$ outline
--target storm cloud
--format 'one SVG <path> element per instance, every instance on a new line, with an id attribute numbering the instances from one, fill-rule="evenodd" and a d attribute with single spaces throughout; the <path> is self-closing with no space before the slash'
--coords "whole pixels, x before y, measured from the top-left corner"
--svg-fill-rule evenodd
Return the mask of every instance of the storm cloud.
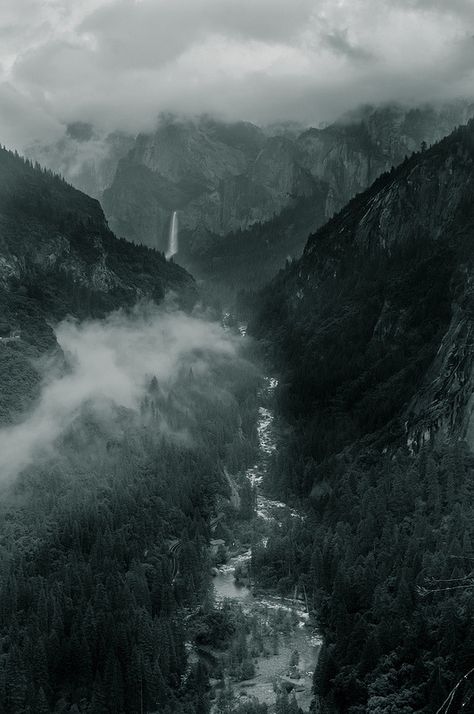
<path id="1" fill-rule="evenodd" d="M 0 141 L 21 146 L 32 141 L 62 135 L 66 123 L 73 121 L 91 122 L 100 129 L 134 132 L 151 128 L 159 112 L 212 113 L 226 119 L 240 118 L 262 123 L 289 120 L 318 124 L 362 103 L 396 100 L 408 103 L 474 95 L 474 4 L 468 0 L 315 0 L 141 0 L 43 0 L 5 0 L 0 9 Z"/>

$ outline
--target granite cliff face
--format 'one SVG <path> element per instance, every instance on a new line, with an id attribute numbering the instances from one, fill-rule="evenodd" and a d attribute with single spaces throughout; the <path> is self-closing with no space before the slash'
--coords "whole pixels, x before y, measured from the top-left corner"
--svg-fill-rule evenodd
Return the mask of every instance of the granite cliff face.
<path id="1" fill-rule="evenodd" d="M 349 114 L 323 130 L 310 129 L 299 136 L 297 140 L 303 165 L 317 178 L 326 183 L 329 188 L 325 212 L 327 219 L 344 206 L 352 197 L 366 188 L 382 173 L 399 164 L 404 158 L 419 150 L 423 142 L 428 146 L 438 141 L 451 132 L 457 125 L 464 124 L 473 114 L 473 106 L 459 103 L 436 110 L 430 107 L 409 109 L 394 105 L 375 109 L 368 107 Z"/>
<path id="2" fill-rule="evenodd" d="M 400 167 L 379 177 L 367 191 L 353 199 L 344 209 L 309 239 L 301 259 L 281 273 L 264 293 L 264 306 L 254 329 L 269 342 L 288 380 L 284 399 L 291 414 L 310 414 L 311 429 L 316 429 L 321 420 L 332 420 L 337 425 L 334 443 L 321 447 L 321 458 L 361 439 L 409 444 L 416 451 L 425 441 L 449 437 L 465 439 L 473 446 L 473 371 L 472 332 L 474 307 L 472 277 L 474 262 L 474 122 L 470 122 L 436 145 L 404 161 Z"/>
<path id="3" fill-rule="evenodd" d="M 28 147 L 25 152 L 28 158 L 62 176 L 76 188 L 94 198 L 100 199 L 104 190 L 112 183 L 119 162 L 134 145 L 134 137 L 122 132 L 115 132 L 105 135 L 98 134 L 90 124 L 82 122 L 76 122 L 68 125 L 63 137 L 53 143 L 45 145 L 37 142 Z"/>
<path id="4" fill-rule="evenodd" d="M 424 143 L 428 146 L 443 137 L 472 114 L 472 107 L 460 103 L 439 109 L 408 109 L 396 106 L 362 109 L 323 129 L 310 129 L 297 133 L 276 129 L 268 133 L 246 122 L 227 125 L 205 118 L 197 122 L 163 119 L 154 135 L 139 135 L 131 152 L 119 162 L 114 180 L 103 196 L 104 209 L 114 230 L 128 239 L 165 249 L 172 210 L 178 210 L 183 238 L 179 256 L 201 274 L 225 253 L 221 239 L 239 233 L 245 246 L 255 242 L 255 230 L 281 216 L 276 263 L 282 265 L 286 257 L 299 254 L 308 235 L 344 206 L 348 200 L 371 184 L 377 176 L 399 163 Z M 295 222 L 290 216 L 296 214 L 301 204 L 304 212 L 311 197 L 313 201 L 312 220 Z M 263 279 L 268 278 L 263 262 L 260 266 Z"/>
<path id="5" fill-rule="evenodd" d="M 472 347 L 473 339 L 473 325 L 474 287 L 472 281 L 472 273 L 474 266 L 471 260 L 470 267 L 465 268 L 470 274 L 458 301 L 454 302 L 452 317 L 439 346 L 435 359 L 426 374 L 420 389 L 407 408 L 405 425 L 408 445 L 415 451 L 425 444 L 450 439 L 453 435 L 466 441 L 470 448 L 474 449 L 474 355 Z"/>
<path id="6" fill-rule="evenodd" d="M 133 138 L 116 134 L 100 139 L 88 125 L 71 125 L 64 140 L 53 147 L 37 147 L 29 153 L 55 170 L 59 170 L 75 185 L 101 199 L 112 230 L 127 239 L 166 251 L 172 212 L 179 211 L 180 249 L 178 257 L 198 275 L 237 285 L 241 280 L 241 255 L 246 255 L 255 268 L 254 286 L 262 284 L 290 257 L 299 256 L 309 233 L 313 232 L 358 193 L 364 190 L 382 173 L 397 165 L 424 143 L 430 146 L 472 116 L 473 106 L 461 102 L 436 109 L 429 107 L 410 109 L 398 106 L 365 107 L 324 128 L 273 127 L 265 130 L 246 122 L 227 124 L 205 117 L 194 121 L 162 116 L 155 132 Z M 230 262 L 240 266 L 235 273 L 222 269 Z"/>
<path id="7" fill-rule="evenodd" d="M 206 118 L 196 123 L 173 120 L 164 121 L 153 135 L 138 136 L 134 149 L 119 164 L 114 182 L 104 193 L 103 202 L 112 227 L 122 236 L 164 249 L 166 242 L 171 210 L 179 210 L 182 230 L 193 238 L 198 233 L 219 236 L 265 221 L 277 214 L 297 196 L 311 195 L 316 183 L 308 171 L 297 160 L 298 150 L 293 141 L 282 136 L 266 137 L 262 130 L 250 124 L 221 125 Z M 138 225 L 132 220 L 136 215 L 140 216 Z"/>

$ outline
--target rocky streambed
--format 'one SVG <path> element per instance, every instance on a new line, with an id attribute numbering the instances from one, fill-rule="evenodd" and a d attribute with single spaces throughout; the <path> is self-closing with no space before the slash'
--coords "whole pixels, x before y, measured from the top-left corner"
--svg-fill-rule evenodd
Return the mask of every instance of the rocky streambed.
<path id="1" fill-rule="evenodd" d="M 249 656 L 252 662 L 248 677 L 233 678 L 232 686 L 236 704 L 253 698 L 268 705 L 271 712 L 278 691 L 285 690 L 295 696 L 302 711 L 308 711 L 312 697 L 312 682 L 321 644 L 321 640 L 312 623 L 304 600 L 278 597 L 274 593 L 252 587 L 252 578 L 235 579 L 241 573 L 248 573 L 252 553 L 249 549 L 231 557 L 226 563 L 217 568 L 214 579 L 214 589 L 216 605 L 236 608 L 241 618 L 245 618 L 250 631 Z M 279 527 L 281 520 L 289 514 L 296 519 L 304 516 L 281 502 L 268 498 L 262 491 L 262 485 L 268 466 L 268 459 L 276 448 L 273 427 L 273 415 L 271 407 L 271 396 L 277 385 L 276 378 L 267 377 L 261 390 L 258 422 L 259 454 L 257 462 L 245 475 L 256 489 L 256 518 L 268 526 L 260 529 L 263 533 L 272 527 Z M 266 546 L 266 539 L 263 535 L 259 545 Z"/>

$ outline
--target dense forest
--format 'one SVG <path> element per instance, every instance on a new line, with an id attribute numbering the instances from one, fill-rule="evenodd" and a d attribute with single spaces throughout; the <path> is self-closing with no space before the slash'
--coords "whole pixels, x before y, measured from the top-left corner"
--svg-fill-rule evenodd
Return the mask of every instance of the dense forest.
<path id="1" fill-rule="evenodd" d="M 474 463 L 470 449 L 469 402 L 472 386 L 472 348 L 462 335 L 471 334 L 473 311 L 471 280 L 473 261 L 472 167 L 474 158 L 474 126 L 471 122 L 437 145 L 412 156 L 398 168 L 382 176 L 309 240 L 302 258 L 285 269 L 262 293 L 262 304 L 252 328 L 263 340 L 269 357 L 281 376 L 278 398 L 281 440 L 267 487 L 307 505 L 307 521 L 290 521 L 253 555 L 253 567 L 263 585 L 278 582 L 281 592 L 291 592 L 295 585 L 309 593 L 325 642 L 315 677 L 317 712 L 392 713 L 461 711 L 473 706 L 472 610 L 474 603 L 471 488 Z"/>
<path id="2" fill-rule="evenodd" d="M 332 712 L 403 714 L 436 711 L 460 681 L 449 711 L 469 710 L 474 700 L 474 690 L 471 672 L 474 662 L 472 616 L 474 604 L 472 479 L 474 460 L 467 446 L 460 444 L 433 451 L 426 449 L 414 458 L 402 450 L 389 457 L 372 450 L 361 451 L 356 458 L 346 453 L 316 466 L 311 471 L 312 484 L 306 521 L 290 520 L 270 538 L 266 548 L 254 549 L 252 566 L 262 586 L 276 586 L 285 594 L 293 591 L 295 586 L 309 598 L 325 642 L 314 678 L 317 711 Z M 281 475 L 279 464 L 274 470 Z"/>
<path id="3" fill-rule="evenodd" d="M 6 714 L 42 714 L 46 712 L 78 712 L 126 714 L 148 712 L 207 712 L 209 708 L 208 670 L 192 653 L 195 637 L 213 611 L 209 545 L 218 511 L 229 502 L 229 484 L 225 474 L 248 466 L 255 449 L 255 393 L 259 376 L 254 368 L 237 354 L 235 342 L 218 325 L 209 328 L 222 347 L 216 354 L 212 343 L 203 343 L 205 317 L 184 318 L 177 307 L 192 308 L 197 295 L 193 279 L 184 269 L 165 260 L 161 253 L 116 239 L 107 227 L 100 205 L 52 174 L 4 149 L 0 150 L 0 299 L 1 439 L 6 451 L 2 455 L 2 500 L 0 512 L 0 710 Z M 181 340 L 175 363 L 168 365 L 174 379 L 157 379 L 152 371 L 139 386 L 139 403 L 126 406 L 93 394 L 87 395 L 53 441 L 48 435 L 50 411 L 41 412 L 45 392 L 75 374 L 85 378 L 78 356 L 61 351 L 57 323 L 65 318 L 81 338 L 81 324 L 107 335 L 109 312 L 117 310 L 114 330 L 155 314 L 156 332 L 152 346 L 145 344 L 151 361 Z M 43 414 L 45 449 L 27 462 L 17 479 L 5 481 L 9 458 L 27 450 L 26 442 L 14 451 L 16 433 L 25 438 L 36 414 Z M 157 317 L 153 304 L 162 301 L 165 292 L 172 293 L 167 301 L 168 327 Z M 120 356 L 102 352 L 98 358 L 110 360 L 109 369 L 113 371 Z M 136 330 L 122 333 L 125 343 L 136 336 Z M 85 367 L 93 371 L 104 368 L 100 362 Z"/>
<path id="4" fill-rule="evenodd" d="M 189 658 L 191 622 L 212 612 L 209 547 L 217 504 L 229 500 L 229 485 L 223 470 L 243 468 L 251 461 L 255 442 L 253 402 L 257 377 L 254 369 L 241 360 L 216 360 L 203 372 L 203 353 L 195 358 L 199 376 L 188 368 L 171 389 L 151 377 L 138 413 L 124 410 L 109 416 L 105 424 L 93 410 L 85 409 L 56 446 L 57 451 L 40 466 L 30 466 L 13 485 L 3 489 L 0 535 L 1 586 L 0 591 L 0 711 L 10 714 L 42 714 L 48 712 L 77 712 L 129 714 L 147 711 L 198 713 L 208 712 L 208 669 L 198 660 Z M 164 416 L 172 433 L 163 429 Z M 185 430 L 185 442 L 177 436 Z"/>

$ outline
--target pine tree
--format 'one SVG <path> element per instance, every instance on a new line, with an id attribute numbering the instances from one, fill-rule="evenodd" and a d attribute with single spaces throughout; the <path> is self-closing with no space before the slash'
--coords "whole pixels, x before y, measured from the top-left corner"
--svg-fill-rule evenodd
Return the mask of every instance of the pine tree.
<path id="1" fill-rule="evenodd" d="M 50 708 L 46 696 L 42 687 L 38 691 L 36 698 L 35 707 L 35 714 L 50 714 Z"/>

